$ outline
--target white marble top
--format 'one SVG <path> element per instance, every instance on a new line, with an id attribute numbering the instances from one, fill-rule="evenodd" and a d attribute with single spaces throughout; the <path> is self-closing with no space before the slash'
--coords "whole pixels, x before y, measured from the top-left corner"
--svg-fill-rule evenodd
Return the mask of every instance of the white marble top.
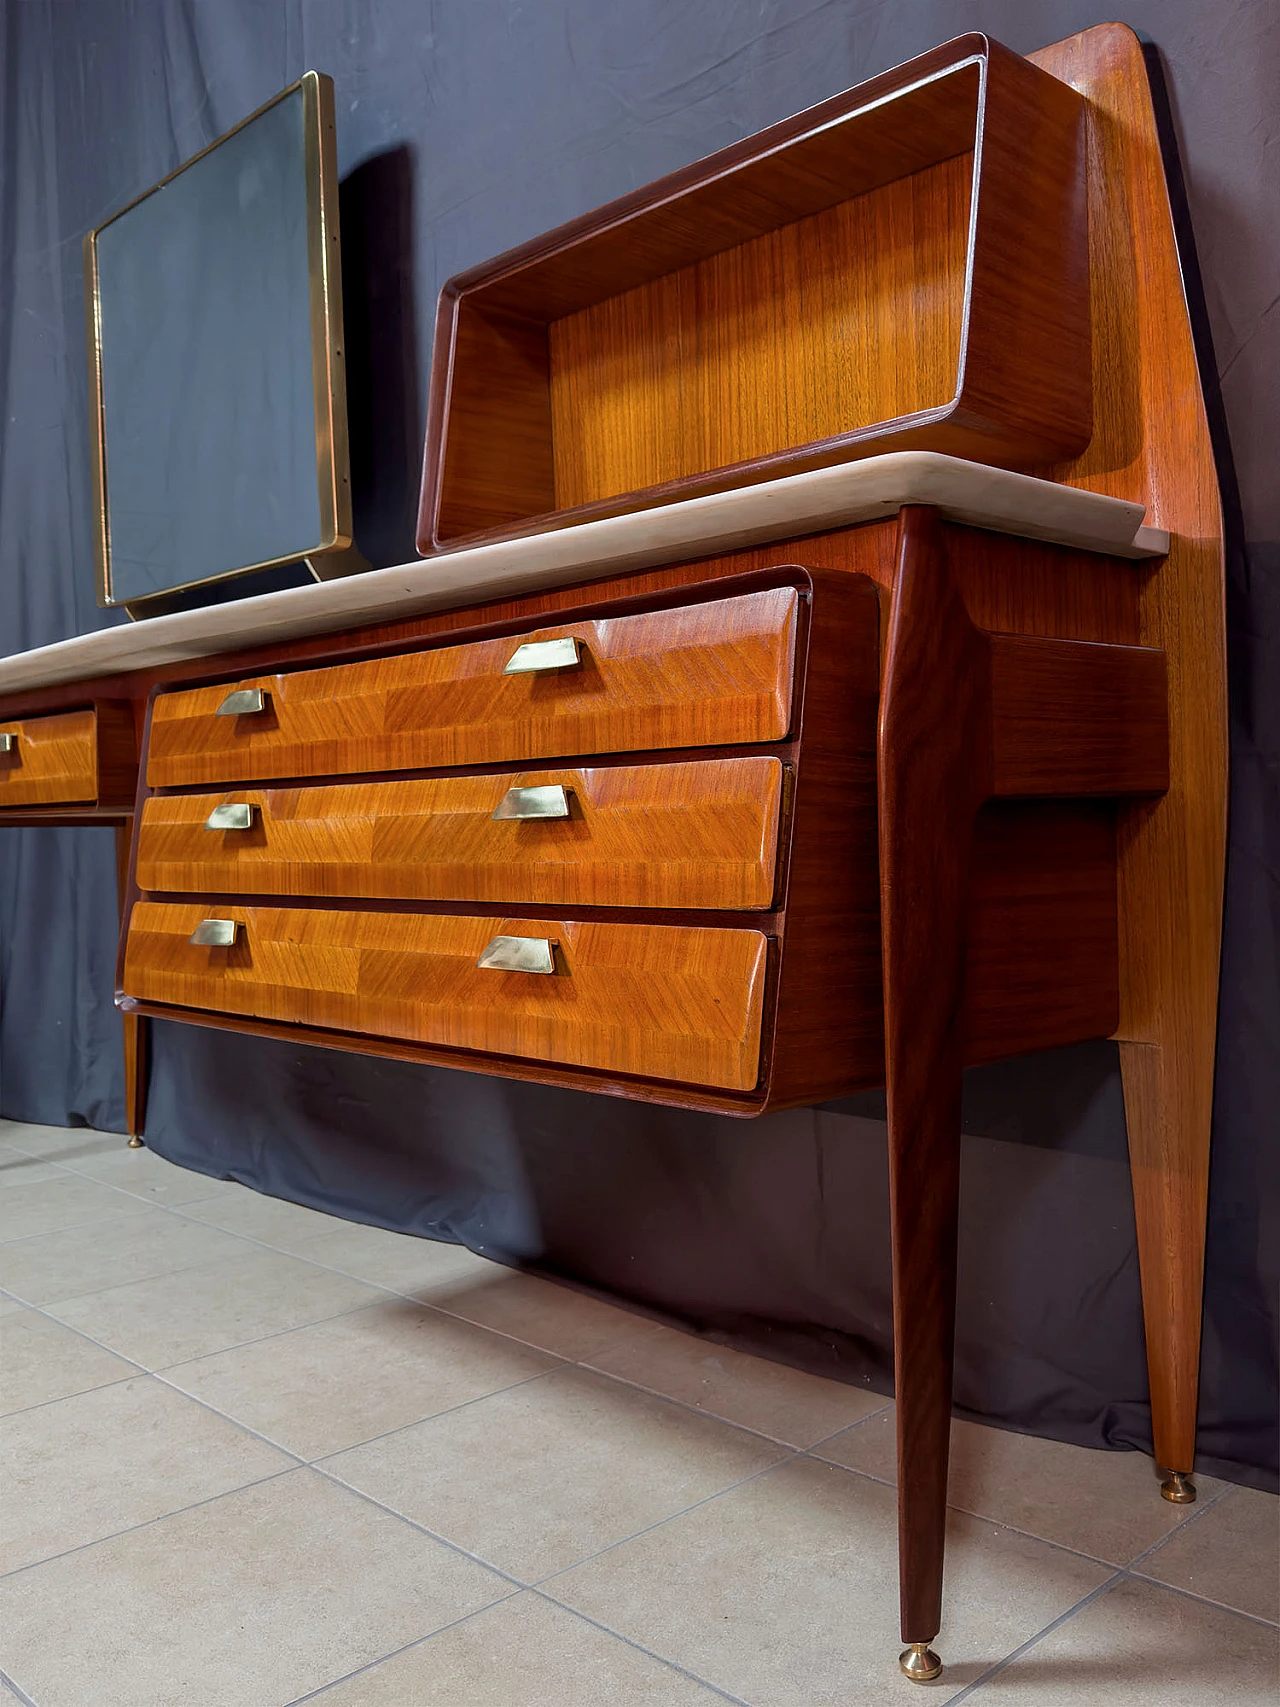
<path id="1" fill-rule="evenodd" d="M 455 549 L 424 560 L 188 612 L 157 616 L 0 658 L 0 693 L 84 680 L 318 634 L 387 622 L 824 531 L 893 514 L 903 504 L 933 504 L 949 519 L 1001 532 L 1136 559 L 1165 555 L 1169 535 L 1145 525 L 1142 505 L 935 453 L 892 453 L 755 485 L 505 541 Z"/>

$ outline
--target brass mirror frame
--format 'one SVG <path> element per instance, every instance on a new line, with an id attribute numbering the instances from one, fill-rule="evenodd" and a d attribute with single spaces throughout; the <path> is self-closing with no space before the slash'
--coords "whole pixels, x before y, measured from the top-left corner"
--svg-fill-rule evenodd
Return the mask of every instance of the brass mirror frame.
<path id="1" fill-rule="evenodd" d="M 325 74 L 310 71 L 90 232 L 83 239 L 97 593 L 99 605 L 126 609 L 131 617 L 159 613 L 174 595 L 288 563 L 305 561 L 316 579 L 327 579 L 369 566 L 353 547 L 340 257 L 334 81 Z M 101 232 L 270 109 L 300 91 L 303 100 L 311 343 L 321 537 L 314 546 L 198 579 L 140 599 L 118 600 L 112 586 L 97 240 Z"/>

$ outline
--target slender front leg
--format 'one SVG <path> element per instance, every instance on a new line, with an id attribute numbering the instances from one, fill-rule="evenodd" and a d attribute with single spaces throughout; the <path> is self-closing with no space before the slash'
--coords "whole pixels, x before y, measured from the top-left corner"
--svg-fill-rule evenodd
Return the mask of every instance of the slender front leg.
<path id="1" fill-rule="evenodd" d="M 147 1048 L 146 1020 L 135 1014 L 123 1012 L 122 1019 L 125 1074 L 126 1121 L 130 1148 L 143 1148 L 146 1094 Z M 115 829 L 118 901 L 122 924 L 127 882 L 132 823 L 130 819 Z"/>
<path id="2" fill-rule="evenodd" d="M 898 1446 L 899 1552 L 904 1673 L 920 1682 L 936 1676 L 942 1665 L 928 1647 L 940 1628 L 954 1342 L 966 933 L 970 860 L 976 811 L 990 790 L 991 708 L 989 643 L 973 625 L 949 576 L 943 532 L 934 511 L 913 506 L 901 512 L 898 568 L 893 593 L 879 728 L 879 824 Z"/>

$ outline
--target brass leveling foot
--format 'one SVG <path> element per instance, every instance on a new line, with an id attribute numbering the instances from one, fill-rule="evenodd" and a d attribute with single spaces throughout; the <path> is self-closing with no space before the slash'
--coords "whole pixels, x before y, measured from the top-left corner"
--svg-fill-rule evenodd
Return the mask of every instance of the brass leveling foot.
<path id="1" fill-rule="evenodd" d="M 1161 1495 L 1167 1500 L 1174 1503 L 1194 1503 L 1197 1497 L 1196 1488 L 1188 1473 L 1173 1471 L 1166 1471 L 1161 1484 Z"/>
<path id="2" fill-rule="evenodd" d="M 899 1662 L 902 1672 L 914 1682 L 930 1682 L 941 1674 L 942 1662 L 927 1642 L 912 1642 L 900 1655 Z"/>

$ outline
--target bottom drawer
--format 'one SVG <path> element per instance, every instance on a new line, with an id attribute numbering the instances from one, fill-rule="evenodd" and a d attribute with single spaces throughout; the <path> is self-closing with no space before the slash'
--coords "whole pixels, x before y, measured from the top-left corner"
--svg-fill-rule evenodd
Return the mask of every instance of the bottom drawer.
<path id="1" fill-rule="evenodd" d="M 198 946 L 189 940 L 212 910 L 206 906 L 137 902 L 128 921 L 123 993 L 140 1001 L 263 1019 L 735 1090 L 750 1090 L 757 1083 L 768 939 L 756 930 L 291 908 L 218 907 L 217 916 L 235 927 L 230 946 Z M 497 937 L 523 939 L 532 946 L 507 952 L 551 962 L 551 973 L 478 966 Z"/>

